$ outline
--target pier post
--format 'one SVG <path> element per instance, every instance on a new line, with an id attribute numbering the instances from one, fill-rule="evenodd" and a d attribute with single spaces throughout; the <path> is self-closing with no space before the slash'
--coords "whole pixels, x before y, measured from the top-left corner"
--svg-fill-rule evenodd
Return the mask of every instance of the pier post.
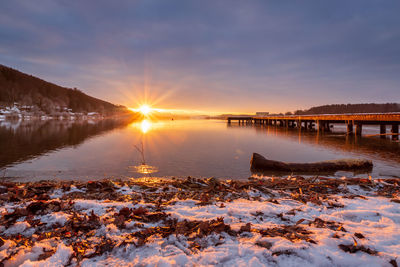
<path id="1" fill-rule="evenodd" d="M 380 137 L 384 139 L 386 138 L 385 133 L 386 135 L 386 126 L 385 124 L 381 124 L 380 127 L 380 135 L 381 133 Z"/>
<path id="2" fill-rule="evenodd" d="M 397 124 L 392 124 L 392 140 L 399 140 L 399 125 Z"/>
<path id="3" fill-rule="evenodd" d="M 329 121 L 326 121 L 324 127 L 325 127 L 325 131 L 329 132 L 330 130 L 330 128 Z"/>
<path id="4" fill-rule="evenodd" d="M 353 123 L 350 119 L 348 122 L 347 120 L 347 135 L 349 135 L 353 133 Z"/>
<path id="5" fill-rule="evenodd" d="M 356 122 L 356 129 L 355 133 L 357 136 L 361 136 L 362 134 L 362 125 L 359 121 L 357 124 Z"/>
<path id="6" fill-rule="evenodd" d="M 321 121 L 317 120 L 316 123 L 316 127 L 318 132 L 322 131 L 322 125 Z"/>

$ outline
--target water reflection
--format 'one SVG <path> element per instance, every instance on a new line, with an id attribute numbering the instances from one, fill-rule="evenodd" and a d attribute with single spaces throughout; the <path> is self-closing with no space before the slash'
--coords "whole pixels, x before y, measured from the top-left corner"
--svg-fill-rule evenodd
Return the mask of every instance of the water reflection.
<path id="1" fill-rule="evenodd" d="M 137 166 L 132 166 L 132 170 L 133 168 L 135 172 L 143 174 L 150 174 L 158 172 L 158 168 L 154 166 L 152 166 L 145 164 L 141 164 Z"/>
<path id="2" fill-rule="evenodd" d="M 228 128 L 252 128 L 259 134 L 270 136 L 277 136 L 286 138 L 290 140 L 296 140 L 299 144 L 303 143 L 315 146 L 316 147 L 325 147 L 330 149 L 354 154 L 354 156 L 358 156 L 362 155 L 379 160 L 384 160 L 388 162 L 400 163 L 400 142 L 393 142 L 390 138 L 368 137 L 362 137 L 354 135 L 347 135 L 344 128 L 343 130 L 339 125 L 338 130 L 327 132 L 304 130 L 266 125 L 240 125 L 230 124 Z M 372 132 L 380 130 L 380 129 L 372 127 L 368 130 Z"/>
<path id="3" fill-rule="evenodd" d="M 114 121 L 105 121 L 97 123 L 81 122 L 77 123 L 45 122 L 7 126 L 0 126 L 0 157 L 2 166 L 7 166 L 7 177 L 26 177 L 26 179 L 75 179 L 88 180 L 108 178 L 120 178 L 161 177 L 213 177 L 232 179 L 247 179 L 250 175 L 250 159 L 253 152 L 259 153 L 270 159 L 289 162 L 310 162 L 344 158 L 362 158 L 374 160 L 373 178 L 384 174 L 391 177 L 400 173 L 400 144 L 378 138 L 358 138 L 340 133 L 319 133 L 274 127 L 252 126 L 234 126 L 226 127 L 226 122 L 205 120 L 172 120 L 156 121 L 147 119 L 143 121 L 133 121 L 122 123 Z"/>
<path id="4" fill-rule="evenodd" d="M 158 172 L 158 168 L 154 166 L 149 165 L 146 163 L 145 154 L 144 135 L 151 129 L 152 125 L 151 121 L 150 121 L 146 119 L 140 122 L 140 125 L 136 122 L 132 124 L 133 126 L 138 125 L 140 126 L 141 133 L 143 134 L 140 141 L 140 145 L 134 145 L 135 148 L 140 155 L 141 157 L 141 161 L 139 165 L 136 165 L 127 167 L 135 172 L 142 174 L 145 174 L 151 176 L 152 173 L 154 173 Z"/>
<path id="5" fill-rule="evenodd" d="M 151 122 L 148 120 L 143 120 L 140 124 L 140 128 L 143 134 L 146 134 L 151 128 Z"/>
<path id="6" fill-rule="evenodd" d="M 58 150 L 69 147 L 77 147 L 85 141 L 93 137 L 104 134 L 114 129 L 123 127 L 131 123 L 132 119 L 126 118 L 118 120 L 112 119 L 97 121 L 59 121 L 55 120 L 41 121 L 11 121 L 1 122 L 0 127 L 0 168 L 4 168 L 14 164 L 36 158 L 49 152 Z"/>

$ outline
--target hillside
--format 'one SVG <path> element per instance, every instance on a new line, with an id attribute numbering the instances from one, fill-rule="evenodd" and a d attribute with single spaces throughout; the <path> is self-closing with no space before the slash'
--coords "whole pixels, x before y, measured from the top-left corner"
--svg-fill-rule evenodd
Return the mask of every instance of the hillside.
<path id="1" fill-rule="evenodd" d="M 298 110 L 293 113 L 297 115 L 320 114 L 334 114 L 357 113 L 383 113 L 396 112 L 400 112 L 400 104 L 396 103 L 387 103 L 383 104 L 369 103 L 363 104 L 336 104 L 319 106 L 315 107 L 305 110 Z"/>
<path id="2" fill-rule="evenodd" d="M 12 106 L 15 102 L 20 105 L 27 106 L 47 114 L 52 114 L 56 112 L 63 111 L 68 109 L 73 112 L 80 112 L 84 113 L 91 112 L 97 112 L 104 115 L 109 115 L 126 109 L 125 107 L 116 105 L 90 96 L 75 88 L 73 89 L 62 87 L 8 67 L 0 64 L 0 106 Z"/>

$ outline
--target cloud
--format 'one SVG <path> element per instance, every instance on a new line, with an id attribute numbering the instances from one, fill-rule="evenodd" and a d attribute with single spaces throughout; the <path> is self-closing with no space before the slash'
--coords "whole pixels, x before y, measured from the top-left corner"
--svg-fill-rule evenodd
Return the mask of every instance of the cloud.
<path id="1" fill-rule="evenodd" d="M 11 1 L 0 4 L 0 59 L 2 63 L 66 86 L 78 87 L 95 96 L 126 105 L 137 95 L 141 95 L 147 79 L 152 94 L 160 98 L 167 95 L 159 105 L 199 109 L 254 111 L 259 110 L 286 111 L 334 101 L 338 103 L 388 101 L 400 101 L 397 93 L 400 83 L 400 17 L 396 14 L 400 6 L 399 1 L 329 1 L 286 2 L 248 1 L 149 1 L 42 1 L 38 4 L 30 1 Z"/>

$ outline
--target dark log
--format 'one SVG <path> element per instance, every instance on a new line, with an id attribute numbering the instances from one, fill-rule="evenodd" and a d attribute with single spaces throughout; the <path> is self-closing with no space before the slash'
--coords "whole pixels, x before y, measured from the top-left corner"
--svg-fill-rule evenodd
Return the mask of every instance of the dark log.
<path id="1" fill-rule="evenodd" d="M 289 163 L 271 160 L 269 160 L 257 153 L 253 153 L 250 164 L 251 165 L 250 170 L 255 173 L 275 172 L 292 173 L 329 173 L 339 171 L 363 171 L 367 172 L 372 170 L 373 165 L 372 161 L 368 160 L 358 159 L 345 159 L 326 161 L 317 162 L 311 163 Z"/>

